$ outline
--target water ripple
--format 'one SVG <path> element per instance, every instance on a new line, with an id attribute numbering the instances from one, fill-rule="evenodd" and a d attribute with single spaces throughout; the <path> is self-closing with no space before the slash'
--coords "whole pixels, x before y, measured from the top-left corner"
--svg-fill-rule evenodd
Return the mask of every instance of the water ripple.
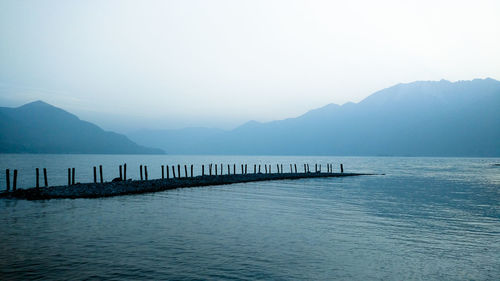
<path id="1" fill-rule="evenodd" d="M 376 171 L 373 167 L 383 167 L 389 171 L 386 176 L 373 176 L 352 178 L 312 179 L 249 183 L 165 191 L 156 193 L 98 199 L 32 201 L 0 200 L 0 280 L 57 280 L 64 279 L 85 280 L 102 279 L 119 280 L 156 279 L 193 280 L 219 279 L 224 280 L 374 280 L 465 280 L 494 280 L 500 275 L 500 184 L 497 173 L 484 159 L 342 158 L 347 167 L 355 166 L 364 171 Z M 300 162 L 302 158 L 279 159 L 270 157 L 265 162 L 291 161 Z M 339 159 L 317 158 L 326 163 Z"/>

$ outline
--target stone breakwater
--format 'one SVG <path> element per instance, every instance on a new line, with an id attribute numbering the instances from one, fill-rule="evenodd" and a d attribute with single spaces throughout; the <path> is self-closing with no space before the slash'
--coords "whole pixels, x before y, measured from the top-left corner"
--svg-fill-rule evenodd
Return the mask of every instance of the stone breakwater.
<path id="1" fill-rule="evenodd" d="M 0 197 L 9 198 L 15 198 L 33 200 L 38 200 L 64 198 L 96 198 L 123 195 L 144 193 L 161 191 L 179 188 L 198 187 L 239 183 L 278 180 L 287 180 L 311 178 L 344 177 L 366 175 L 371 174 L 349 173 L 332 173 L 309 172 L 305 173 L 286 173 L 264 174 L 260 173 L 252 174 L 218 175 L 211 175 L 165 179 L 141 180 L 127 180 L 111 182 L 97 183 L 80 183 L 68 186 L 58 186 L 23 189 L 1 193 Z"/>

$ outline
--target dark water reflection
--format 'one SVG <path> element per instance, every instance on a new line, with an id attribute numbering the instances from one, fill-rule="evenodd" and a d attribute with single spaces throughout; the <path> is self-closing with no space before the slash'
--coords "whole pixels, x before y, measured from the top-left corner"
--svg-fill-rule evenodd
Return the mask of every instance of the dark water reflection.
<path id="1" fill-rule="evenodd" d="M 383 280 L 496 280 L 500 274 L 500 167 L 491 166 L 500 159 L 379 158 L 245 157 L 247 163 L 343 163 L 349 170 L 384 173 L 388 175 L 337 179 L 314 179 L 252 183 L 177 190 L 148 194 L 99 199 L 57 200 L 34 202 L 10 200 L 0 200 L 0 279 L 121 279 L 164 279 L 187 280 L 201 279 L 270 280 L 329 280 L 333 279 L 356 280 L 378 279 Z M 90 166 L 98 159 L 93 156 L 51 156 L 52 170 L 67 166 Z M 37 160 L 28 156 L 9 155 L 1 158 L 1 168 L 14 165 L 28 171 Z M 211 159 L 224 163 L 242 161 L 243 157 L 194 157 L 172 159 L 168 162 L 209 163 Z M 127 163 L 146 163 L 152 167 L 165 161 L 165 157 L 150 156 L 125 156 Z M 101 161 L 112 165 L 125 162 L 118 156 L 105 156 Z M 158 172 L 152 168 L 152 176 Z M 24 182 L 33 180 L 25 177 Z"/>

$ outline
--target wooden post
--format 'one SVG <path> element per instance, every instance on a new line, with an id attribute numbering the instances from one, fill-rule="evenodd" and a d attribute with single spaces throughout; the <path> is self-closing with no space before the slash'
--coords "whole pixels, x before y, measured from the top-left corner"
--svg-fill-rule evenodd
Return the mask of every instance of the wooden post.
<path id="1" fill-rule="evenodd" d="M 142 182 L 143 178 L 143 167 L 144 166 L 140 165 L 140 179 Z"/>
<path id="2" fill-rule="evenodd" d="M 294 170 L 296 174 L 297 172 L 297 166 L 298 165 L 294 164 Z"/>
<path id="3" fill-rule="evenodd" d="M 319 171 L 321 174 L 321 164 L 319 164 Z"/>
<path id="4" fill-rule="evenodd" d="M 290 163 L 290 173 L 293 173 L 292 163 L 291 165 Z"/>
<path id="5" fill-rule="evenodd" d="M 245 165 L 241 164 L 241 173 L 244 174 L 244 166 Z"/>
<path id="6" fill-rule="evenodd" d="M 304 164 L 304 173 L 308 172 L 307 171 L 306 164 Z"/>
<path id="7" fill-rule="evenodd" d="M 68 168 L 68 186 L 72 185 L 71 184 L 71 170 L 72 169 Z"/>
<path id="8" fill-rule="evenodd" d="M 72 185 L 75 185 L 75 168 L 72 168 Z"/>
<path id="9" fill-rule="evenodd" d="M 36 188 L 39 188 L 39 168 L 36 168 Z"/>
<path id="10" fill-rule="evenodd" d="M 120 180 L 123 180 L 122 165 L 119 165 L 119 176 Z"/>
<path id="11" fill-rule="evenodd" d="M 265 166 L 265 174 L 268 174 L 267 165 L 266 163 Z"/>
<path id="12" fill-rule="evenodd" d="M 344 172 L 343 165 L 344 164 L 340 164 L 340 169 L 342 174 Z"/>
<path id="13" fill-rule="evenodd" d="M 230 175 L 230 165 L 228 163 L 227 167 L 228 165 L 228 175 Z"/>
<path id="14" fill-rule="evenodd" d="M 102 165 L 99 165 L 100 178 L 100 182 L 103 183 L 104 182 L 103 178 L 103 174 Z"/>
<path id="15" fill-rule="evenodd" d="M 215 166 L 215 174 L 217 177 L 218 173 L 218 165 L 217 164 L 213 165 Z"/>
<path id="16" fill-rule="evenodd" d="M 161 172 L 162 176 L 161 176 L 163 180 L 164 178 L 164 165 L 161 165 Z"/>
<path id="17" fill-rule="evenodd" d="M 269 174 L 272 174 L 272 170 L 271 167 L 272 167 L 270 163 L 269 168 Z"/>
<path id="18" fill-rule="evenodd" d="M 94 183 L 97 183 L 97 177 L 96 166 L 93 166 L 93 171 L 94 179 Z"/>
<path id="19" fill-rule="evenodd" d="M 14 169 L 13 174 L 13 186 L 12 190 L 15 191 L 17 190 L 17 176 L 18 172 L 17 169 Z"/>
<path id="20" fill-rule="evenodd" d="M 254 174 L 256 174 L 256 164 L 254 164 Z"/>
<path id="21" fill-rule="evenodd" d="M 319 172 L 318 171 L 318 164 L 315 164 L 315 173 Z"/>
<path id="22" fill-rule="evenodd" d="M 258 169 L 258 173 L 261 173 L 261 164 L 259 164 Z"/>
<path id="23" fill-rule="evenodd" d="M 209 164 L 209 174 L 211 177 L 212 173 L 212 164 Z"/>
<path id="24" fill-rule="evenodd" d="M 48 187 L 47 171 L 45 167 L 43 170 L 44 176 L 44 186 L 47 187 Z"/>
<path id="25" fill-rule="evenodd" d="M 236 164 L 233 164 L 233 172 L 235 176 L 236 174 Z"/>
<path id="26" fill-rule="evenodd" d="M 178 178 L 182 177 L 181 176 L 180 164 L 177 165 L 178 171 Z"/>
<path id="27" fill-rule="evenodd" d="M 309 174 L 310 171 L 310 167 L 308 163 L 307 165 L 307 171 Z"/>
<path id="28" fill-rule="evenodd" d="M 127 178 L 126 173 L 127 169 L 127 165 L 125 162 L 123 165 L 123 177 L 124 175 L 123 180 L 125 180 L 126 182 Z"/>
<path id="29" fill-rule="evenodd" d="M 220 175 L 223 175 L 223 165 L 221 162 L 220 167 Z"/>
<path id="30" fill-rule="evenodd" d="M 185 175 L 186 179 L 188 176 L 187 165 L 184 165 Z"/>
<path id="31" fill-rule="evenodd" d="M 280 171 L 280 167 L 278 163 L 277 165 L 277 172 L 279 175 Z"/>
<path id="32" fill-rule="evenodd" d="M 202 176 L 204 176 L 204 165 L 202 165 Z"/>
<path id="33" fill-rule="evenodd" d="M 165 166 L 166 168 L 167 179 L 169 179 L 169 166 L 167 165 Z"/>
<path id="34" fill-rule="evenodd" d="M 10 189 L 10 170 L 8 169 L 6 169 L 6 190 L 9 191 Z"/>
<path id="35" fill-rule="evenodd" d="M 193 165 L 192 163 L 190 167 L 191 169 L 191 178 L 193 178 Z"/>
<path id="36" fill-rule="evenodd" d="M 175 173 L 175 165 L 172 165 L 172 177 L 174 180 L 176 176 Z"/>
<path id="37" fill-rule="evenodd" d="M 148 180 L 148 176 L 147 167 L 145 164 L 144 168 L 145 176 L 145 177 L 146 182 Z"/>
<path id="38" fill-rule="evenodd" d="M 247 164 L 245 164 L 245 174 L 247 174 Z"/>

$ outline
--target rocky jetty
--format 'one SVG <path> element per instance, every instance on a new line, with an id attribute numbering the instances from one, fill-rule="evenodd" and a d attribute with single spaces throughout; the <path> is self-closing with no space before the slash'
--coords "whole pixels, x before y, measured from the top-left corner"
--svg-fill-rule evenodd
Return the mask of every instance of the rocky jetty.
<path id="1" fill-rule="evenodd" d="M 343 177 L 352 176 L 369 175 L 370 174 L 348 173 L 334 173 L 308 172 L 306 173 L 281 173 L 265 174 L 261 173 L 249 174 L 219 175 L 210 175 L 191 177 L 172 178 L 168 179 L 138 180 L 128 180 L 99 183 L 79 183 L 74 185 L 64 186 L 56 186 L 41 188 L 18 189 L 14 191 L 1 193 L 0 197 L 9 198 L 15 198 L 33 200 L 40 200 L 62 198 L 94 198 L 143 193 L 161 191 L 179 188 L 197 187 L 229 184 L 251 182 L 275 180 L 288 180 L 310 178 Z"/>

